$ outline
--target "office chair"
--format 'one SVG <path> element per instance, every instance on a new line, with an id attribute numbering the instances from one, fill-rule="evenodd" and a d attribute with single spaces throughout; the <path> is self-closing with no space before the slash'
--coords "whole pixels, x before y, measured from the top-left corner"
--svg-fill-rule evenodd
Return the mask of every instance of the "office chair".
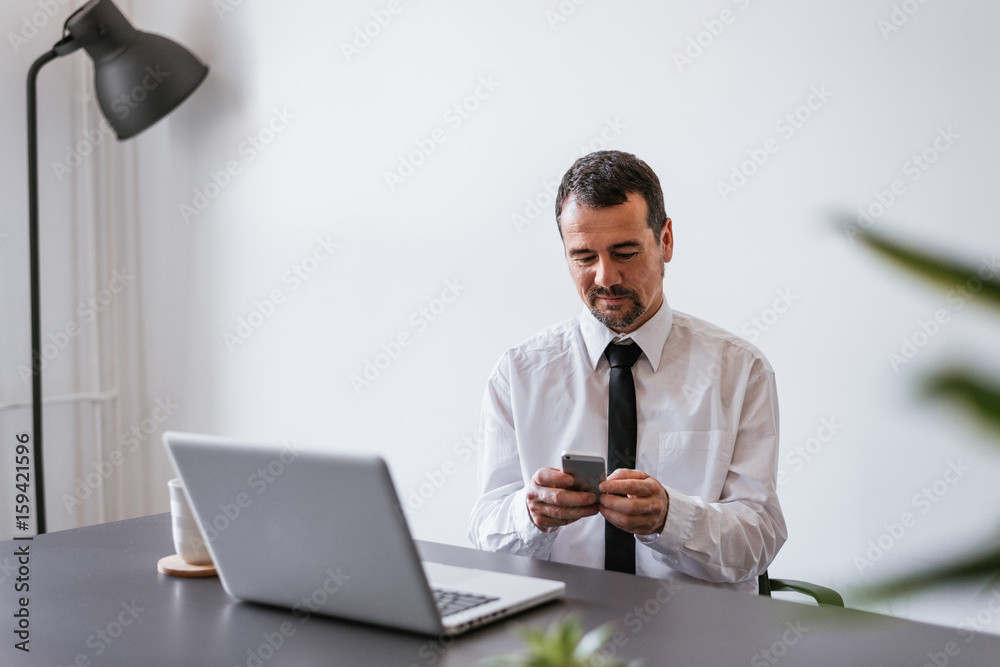
<path id="1" fill-rule="evenodd" d="M 758 578 L 760 596 L 771 597 L 771 592 L 792 591 L 812 597 L 818 604 L 825 605 L 844 607 L 844 602 L 840 594 L 829 588 L 797 580 L 775 579 L 770 579 L 766 570 Z"/>

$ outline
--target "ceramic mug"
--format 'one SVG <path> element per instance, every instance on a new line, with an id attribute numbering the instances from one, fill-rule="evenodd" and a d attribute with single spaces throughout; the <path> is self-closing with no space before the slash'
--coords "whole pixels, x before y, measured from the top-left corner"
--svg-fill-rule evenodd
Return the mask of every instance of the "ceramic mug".
<path id="1" fill-rule="evenodd" d="M 205 565 L 213 563 L 205 540 L 200 530 L 192 511 L 181 478 L 174 478 L 167 483 L 170 493 L 173 539 L 177 554 L 186 562 L 193 565 Z"/>

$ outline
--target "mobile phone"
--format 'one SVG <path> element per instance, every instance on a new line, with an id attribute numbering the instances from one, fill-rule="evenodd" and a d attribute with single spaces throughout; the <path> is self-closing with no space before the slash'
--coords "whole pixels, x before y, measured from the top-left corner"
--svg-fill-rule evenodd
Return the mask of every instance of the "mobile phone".
<path id="1" fill-rule="evenodd" d="M 574 477 L 574 483 L 570 488 L 571 490 L 591 492 L 600 497 L 599 484 L 606 479 L 606 464 L 603 457 L 595 455 L 571 451 L 567 451 L 562 453 L 562 471 Z"/>

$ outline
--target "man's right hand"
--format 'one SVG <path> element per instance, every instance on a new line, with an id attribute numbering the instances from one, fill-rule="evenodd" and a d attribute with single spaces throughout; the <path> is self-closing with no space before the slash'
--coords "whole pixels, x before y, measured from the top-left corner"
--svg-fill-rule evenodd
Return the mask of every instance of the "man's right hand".
<path id="1" fill-rule="evenodd" d="M 585 517 L 594 515 L 599 512 L 596 495 L 590 492 L 575 491 L 567 490 L 574 482 L 573 476 L 554 468 L 540 468 L 532 478 L 527 488 L 526 501 L 530 517 L 535 525 L 544 530 L 548 530 L 567 525 Z"/>

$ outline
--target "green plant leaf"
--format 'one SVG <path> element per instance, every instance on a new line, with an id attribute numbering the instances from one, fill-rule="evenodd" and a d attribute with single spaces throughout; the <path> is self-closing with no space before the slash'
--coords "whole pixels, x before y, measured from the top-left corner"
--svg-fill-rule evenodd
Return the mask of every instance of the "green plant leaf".
<path id="1" fill-rule="evenodd" d="M 546 636 L 544 632 L 532 626 L 525 626 L 520 629 L 520 634 L 522 639 L 528 646 L 529 650 L 534 651 L 539 651 L 545 646 Z"/>
<path id="2" fill-rule="evenodd" d="M 937 586 L 965 583 L 979 580 L 1000 574 L 1000 545 L 996 545 L 993 550 L 966 560 L 935 568 L 875 585 L 860 593 L 865 597 L 892 597 Z"/>
<path id="3" fill-rule="evenodd" d="M 905 269 L 941 288 L 948 290 L 965 290 L 961 294 L 963 298 L 980 304 L 1000 307 L 1000 278 L 993 267 L 984 263 L 978 266 L 937 256 L 926 250 L 898 242 L 884 235 L 863 229 L 846 215 L 841 221 L 849 237 L 859 239 L 863 244 Z M 911 575 L 876 584 L 860 592 L 863 597 L 891 597 L 936 586 L 944 586 L 978 580 L 1000 581 L 1000 541 L 992 542 L 991 551 Z M 1000 431 L 1000 387 L 992 386 L 967 370 L 956 369 L 937 373 L 924 383 L 925 395 L 955 400 L 989 427 Z"/>
<path id="4" fill-rule="evenodd" d="M 615 629 L 615 622 L 610 622 L 591 630 L 579 640 L 572 655 L 575 660 L 582 663 L 586 663 L 606 644 L 613 634 Z"/>
<path id="5" fill-rule="evenodd" d="M 1000 431 L 1000 389 L 979 379 L 971 372 L 955 370 L 935 374 L 924 385 L 924 393 L 931 397 L 941 397 L 956 401 L 988 427 Z M 1000 445 L 1000 439 L 995 443 Z"/>
<path id="6" fill-rule="evenodd" d="M 519 627 L 518 633 L 527 645 L 528 651 L 523 654 L 516 654 L 484 659 L 479 663 L 493 667 L 590 667 L 595 664 L 594 659 L 613 634 L 615 625 L 611 622 L 594 629 L 584 635 L 582 625 L 578 617 L 571 615 L 563 619 L 554 621 L 544 632 L 532 626 Z M 602 659 L 599 664 L 603 667 L 618 667 L 624 664 L 622 661 Z M 630 667 L 641 667 L 640 660 L 629 663 Z"/>
<path id="7" fill-rule="evenodd" d="M 869 247 L 913 273 L 945 289 L 965 288 L 972 297 L 970 301 L 987 303 L 1000 308 L 1000 279 L 995 275 L 986 280 L 977 274 L 981 268 L 960 262 L 941 258 L 925 250 L 912 247 L 894 241 L 883 235 L 862 228 L 849 218 L 844 218 L 843 223 L 850 237 L 856 238 Z M 974 289 L 981 284 L 981 289 Z"/>
<path id="8" fill-rule="evenodd" d="M 570 617 L 566 621 L 556 628 L 553 634 L 556 640 L 557 656 L 568 664 L 574 654 L 574 650 L 583 635 L 582 625 L 577 617 Z"/>

